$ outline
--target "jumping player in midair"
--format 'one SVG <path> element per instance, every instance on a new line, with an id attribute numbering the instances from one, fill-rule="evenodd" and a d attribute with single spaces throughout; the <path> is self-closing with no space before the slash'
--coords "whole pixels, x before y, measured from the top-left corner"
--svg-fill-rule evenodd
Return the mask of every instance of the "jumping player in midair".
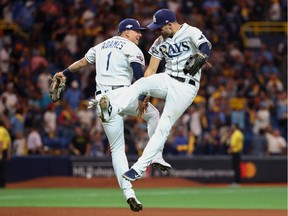
<path id="1" fill-rule="evenodd" d="M 134 19 L 125 19 L 118 24 L 118 35 L 108 39 L 97 45 L 89 49 L 85 56 L 72 64 L 66 69 L 55 74 L 61 78 L 65 77 L 72 73 L 78 71 L 82 68 L 90 64 L 95 64 L 96 68 L 96 99 L 109 92 L 112 99 L 120 97 L 123 90 L 130 86 L 134 75 L 136 80 L 143 76 L 143 69 L 145 65 L 144 55 L 137 45 L 142 34 L 140 32 L 146 28 L 141 27 L 138 21 Z M 142 210 L 142 205 L 136 196 L 131 183 L 122 177 L 123 172 L 126 172 L 129 168 L 125 151 L 124 128 L 123 115 L 126 114 L 137 116 L 138 99 L 137 98 L 125 108 L 121 114 L 115 116 L 109 120 L 104 119 L 101 110 L 98 114 L 102 120 L 103 127 L 109 141 L 112 157 L 113 168 L 119 184 L 132 211 L 138 211 Z M 149 103 L 147 110 L 142 118 L 147 122 L 148 130 L 148 135 L 151 137 L 155 130 L 159 119 L 159 113 L 157 109 Z M 155 164 L 158 164 L 160 169 L 170 169 L 172 166 L 163 160 L 161 148 L 154 158 Z"/>

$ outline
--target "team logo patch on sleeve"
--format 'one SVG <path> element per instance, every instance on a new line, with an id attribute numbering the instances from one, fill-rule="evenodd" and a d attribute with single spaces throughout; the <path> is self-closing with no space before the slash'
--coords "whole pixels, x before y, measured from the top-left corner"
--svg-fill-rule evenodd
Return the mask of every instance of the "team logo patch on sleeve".
<path id="1" fill-rule="evenodd" d="M 145 59 L 141 56 L 137 55 L 136 58 L 140 60 L 141 62 Z"/>
<path id="2" fill-rule="evenodd" d="M 151 49 L 153 54 L 154 54 L 158 55 L 159 53 L 159 52 L 155 47 L 151 47 L 153 48 Z"/>

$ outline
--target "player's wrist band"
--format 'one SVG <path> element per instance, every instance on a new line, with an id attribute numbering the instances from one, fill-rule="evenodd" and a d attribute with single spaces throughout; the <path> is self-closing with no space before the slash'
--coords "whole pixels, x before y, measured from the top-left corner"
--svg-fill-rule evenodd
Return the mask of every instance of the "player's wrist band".
<path id="1" fill-rule="evenodd" d="M 67 68 L 63 70 L 63 74 L 65 77 L 71 73 L 72 72 L 68 69 L 70 68 Z"/>

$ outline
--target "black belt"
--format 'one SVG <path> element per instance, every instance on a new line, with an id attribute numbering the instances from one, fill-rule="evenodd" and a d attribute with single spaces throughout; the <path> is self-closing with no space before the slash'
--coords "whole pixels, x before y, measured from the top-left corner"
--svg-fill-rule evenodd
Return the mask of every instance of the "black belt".
<path id="1" fill-rule="evenodd" d="M 113 90 L 120 88 L 125 86 L 123 85 L 118 85 L 116 86 L 111 86 L 112 90 Z M 101 90 L 97 90 L 99 91 L 96 91 L 96 96 L 102 93 Z"/>
<path id="2" fill-rule="evenodd" d="M 181 82 L 185 83 L 186 79 L 187 78 L 177 77 L 173 76 L 169 74 L 169 76 Z M 196 86 L 196 82 L 192 79 L 190 79 L 188 83 L 192 85 Z"/>

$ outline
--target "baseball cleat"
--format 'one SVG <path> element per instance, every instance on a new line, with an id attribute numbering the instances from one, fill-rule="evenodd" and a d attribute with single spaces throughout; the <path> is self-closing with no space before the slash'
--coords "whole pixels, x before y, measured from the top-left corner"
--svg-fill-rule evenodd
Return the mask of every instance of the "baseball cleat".
<path id="1" fill-rule="evenodd" d="M 167 171 L 171 169 L 172 168 L 170 164 L 166 162 L 163 158 L 159 158 L 157 159 L 153 159 L 151 164 L 153 164 L 151 165 L 155 168 L 158 168 L 162 171 Z"/>
<path id="2" fill-rule="evenodd" d="M 126 172 L 122 175 L 123 177 L 124 178 L 130 181 L 135 181 L 141 178 L 141 175 L 140 175 L 132 168 Z"/>
<path id="3" fill-rule="evenodd" d="M 128 199 L 127 198 L 127 202 L 129 205 L 131 210 L 135 212 L 138 212 L 143 209 L 143 206 L 136 198 L 132 197 Z"/>
<path id="4" fill-rule="evenodd" d="M 103 95 L 99 101 L 100 111 L 100 117 L 102 121 L 102 122 L 106 122 L 110 120 L 110 118 L 112 111 L 112 107 L 110 103 L 109 99 L 107 95 Z"/>

